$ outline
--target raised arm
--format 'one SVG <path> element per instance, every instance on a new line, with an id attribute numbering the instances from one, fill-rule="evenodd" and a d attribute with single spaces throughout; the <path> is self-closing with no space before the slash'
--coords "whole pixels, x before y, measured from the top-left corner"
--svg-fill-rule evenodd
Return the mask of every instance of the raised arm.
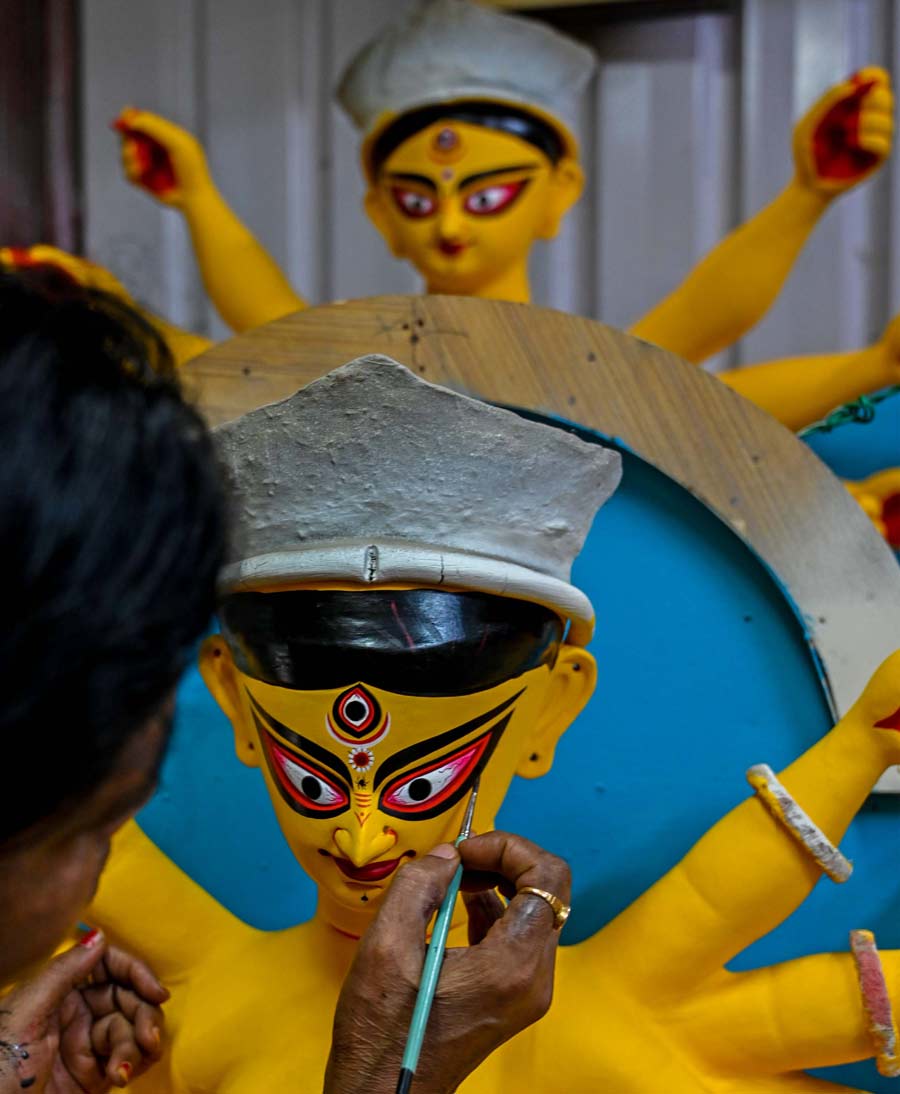
<path id="1" fill-rule="evenodd" d="M 181 210 L 187 221 L 206 291 L 223 320 L 237 333 L 306 307 L 305 301 L 296 294 L 275 262 L 228 205 L 211 178 L 203 148 L 192 134 L 151 112 L 126 109 L 114 124 L 123 136 L 122 161 L 127 179 L 162 203 Z"/>
<path id="2" fill-rule="evenodd" d="M 843 353 L 805 356 L 778 360 L 717 374 L 717 378 L 771 414 L 792 430 L 798 430 L 824 417 L 839 405 L 900 382 L 900 316 L 896 316 L 888 325 L 879 341 L 868 347 Z"/>
<path id="3" fill-rule="evenodd" d="M 784 190 L 753 218 L 733 231 L 695 267 L 684 282 L 631 328 L 632 333 L 696 363 L 729 346 L 760 321 L 775 300 L 812 229 L 833 200 L 873 174 L 890 154 L 893 129 L 893 100 L 888 73 L 871 66 L 827 91 L 795 126 L 793 139 L 794 177 Z"/>
<path id="4" fill-rule="evenodd" d="M 746 799 L 709 830 L 679 863 L 606 928 L 579 948 L 599 968 L 626 968 L 634 991 L 663 1002 L 681 998 L 757 939 L 776 927 L 804 901 L 823 872 L 808 846 L 819 846 L 810 830 L 805 847 L 797 834 L 775 816 L 759 793 Z M 836 847 L 882 771 L 900 760 L 900 660 L 899 651 L 887 659 L 875 673 L 858 701 L 834 728 L 779 775 L 788 794 L 830 843 Z"/>

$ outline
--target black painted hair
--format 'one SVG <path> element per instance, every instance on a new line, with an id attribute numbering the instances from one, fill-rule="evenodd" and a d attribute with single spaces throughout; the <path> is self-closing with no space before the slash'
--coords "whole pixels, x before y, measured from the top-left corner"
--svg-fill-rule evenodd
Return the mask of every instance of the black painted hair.
<path id="1" fill-rule="evenodd" d="M 87 799 L 112 770 L 125 743 L 157 713 L 185 667 L 214 610 L 214 580 L 223 556 L 224 502 L 209 434 L 198 414 L 183 400 L 167 348 L 140 316 L 113 298 L 84 290 L 64 278 L 41 284 L 32 275 L 0 277 L 0 568 L 3 584 L 3 622 L 0 628 L 0 763 L 4 775 L 0 806 L 0 844 Z"/>
<path id="2" fill-rule="evenodd" d="M 536 146 L 555 166 L 563 156 L 564 146 L 559 133 L 549 124 L 527 110 L 496 102 L 463 101 L 429 105 L 402 114 L 376 138 L 370 154 L 371 169 L 374 176 L 395 149 L 404 142 L 437 121 L 454 120 L 505 132 Z"/>
<path id="3" fill-rule="evenodd" d="M 561 619 L 548 608 L 526 601 L 477 592 L 419 589 L 390 591 L 369 589 L 357 591 L 311 590 L 234 594 L 223 601 L 219 614 L 224 635 L 239 668 L 252 677 L 280 686 L 300 690 L 332 689 L 362 682 L 400 694 L 428 696 L 450 696 L 486 690 L 543 664 L 554 665 L 564 629 Z"/>

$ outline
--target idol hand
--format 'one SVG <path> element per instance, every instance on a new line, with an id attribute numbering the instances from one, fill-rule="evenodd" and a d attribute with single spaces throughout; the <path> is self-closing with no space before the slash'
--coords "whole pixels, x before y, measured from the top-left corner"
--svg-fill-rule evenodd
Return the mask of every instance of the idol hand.
<path id="1" fill-rule="evenodd" d="M 325 1086 L 326 1094 L 394 1094 L 402 1055 L 424 959 L 427 926 L 444 895 L 461 858 L 466 871 L 462 888 L 470 893 L 470 948 L 447 949 L 414 1086 L 416 1094 L 450 1094 L 493 1050 L 544 1015 L 550 1006 L 559 933 L 554 927 L 554 912 L 545 899 L 518 893 L 527 886 L 555 895 L 566 905 L 570 898 L 570 874 L 566 863 L 526 840 L 499 831 L 465 840 L 457 852 L 447 844 L 401 869 L 382 903 L 378 916 L 364 937 L 339 998 Z M 506 906 L 493 891 L 497 887 L 511 902 Z"/>
<path id="2" fill-rule="evenodd" d="M 900 468 L 893 468 L 877 472 L 863 481 L 844 481 L 847 488 L 873 522 L 876 528 L 894 550 L 900 550 Z"/>
<path id="3" fill-rule="evenodd" d="M 827 199 L 846 191 L 877 171 L 890 154 L 892 145 L 894 102 L 888 72 L 873 66 L 861 70 L 848 79 L 829 89 L 803 116 L 794 128 L 793 151 L 797 183 Z"/>
<path id="4" fill-rule="evenodd" d="M 275 261 L 232 210 L 218 190 L 210 174 L 204 150 L 198 140 L 186 130 L 153 113 L 128 108 L 116 120 L 113 127 L 123 134 L 122 163 L 127 179 L 163 203 L 184 213 L 206 290 L 223 320 L 237 333 L 306 307 L 304 300 L 296 294 Z M 207 347 L 199 343 L 187 346 L 180 357 L 186 360 Z"/>
<path id="5" fill-rule="evenodd" d="M 133 306 L 133 300 L 121 282 L 107 269 L 86 259 L 48 245 L 36 245 L 28 248 L 0 247 L 0 266 L 12 270 L 42 267 L 55 270 L 88 289 L 105 292 Z"/>
<path id="6" fill-rule="evenodd" d="M 107 946 L 102 935 L 94 932 L 52 961 L 41 972 L 0 999 L 0 1094 L 19 1094 L 24 1089 L 51 1094 L 98 1094 L 122 1086 L 151 1066 L 160 1053 L 163 1018 L 160 1006 L 169 995 L 143 963 L 114 947 Z"/>
<path id="7" fill-rule="evenodd" d="M 185 129 L 153 113 L 126 107 L 112 125 L 122 136 L 121 161 L 126 178 L 133 184 L 145 190 L 162 203 L 181 209 L 213 188 L 204 150 L 197 139 Z"/>

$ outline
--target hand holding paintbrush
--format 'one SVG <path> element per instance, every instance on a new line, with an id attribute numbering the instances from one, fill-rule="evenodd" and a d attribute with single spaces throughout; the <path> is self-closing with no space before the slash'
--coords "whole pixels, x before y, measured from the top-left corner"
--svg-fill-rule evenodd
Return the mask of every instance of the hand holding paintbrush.
<path id="1" fill-rule="evenodd" d="M 455 850 L 447 844 L 402 868 L 386 894 L 378 915 L 361 942 L 337 1007 L 331 1054 L 324 1088 L 327 1094 L 394 1094 L 426 960 L 426 929 L 433 915 L 444 902 L 456 874 L 463 867 L 462 891 L 484 894 L 476 900 L 477 916 L 470 915 L 470 947 L 446 949 L 438 973 L 430 1020 L 424 1027 L 424 1038 L 412 1088 L 415 1094 L 449 1094 L 498 1046 L 541 1017 L 549 1007 L 559 932 L 571 891 L 567 864 L 526 840 L 498 831 L 465 839 Z M 493 891 L 495 887 L 511 902 L 505 907 Z"/>

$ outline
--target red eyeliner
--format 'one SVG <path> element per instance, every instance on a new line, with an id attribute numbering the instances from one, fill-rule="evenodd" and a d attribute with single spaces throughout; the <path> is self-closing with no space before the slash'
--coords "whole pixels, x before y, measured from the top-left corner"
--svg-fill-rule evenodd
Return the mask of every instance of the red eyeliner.
<path id="1" fill-rule="evenodd" d="M 405 774 L 386 787 L 381 796 L 382 803 L 388 804 L 391 810 L 397 814 L 413 816 L 419 812 L 433 809 L 441 804 L 458 791 L 462 783 L 468 778 L 483 756 L 493 735 L 492 730 L 450 755 L 442 757 L 423 768 Z M 469 753 L 461 770 L 454 775 L 440 793 L 424 801 L 419 805 L 409 805 L 390 800 L 400 788 L 407 786 L 419 779 L 426 779 L 429 774 L 465 756 Z"/>

